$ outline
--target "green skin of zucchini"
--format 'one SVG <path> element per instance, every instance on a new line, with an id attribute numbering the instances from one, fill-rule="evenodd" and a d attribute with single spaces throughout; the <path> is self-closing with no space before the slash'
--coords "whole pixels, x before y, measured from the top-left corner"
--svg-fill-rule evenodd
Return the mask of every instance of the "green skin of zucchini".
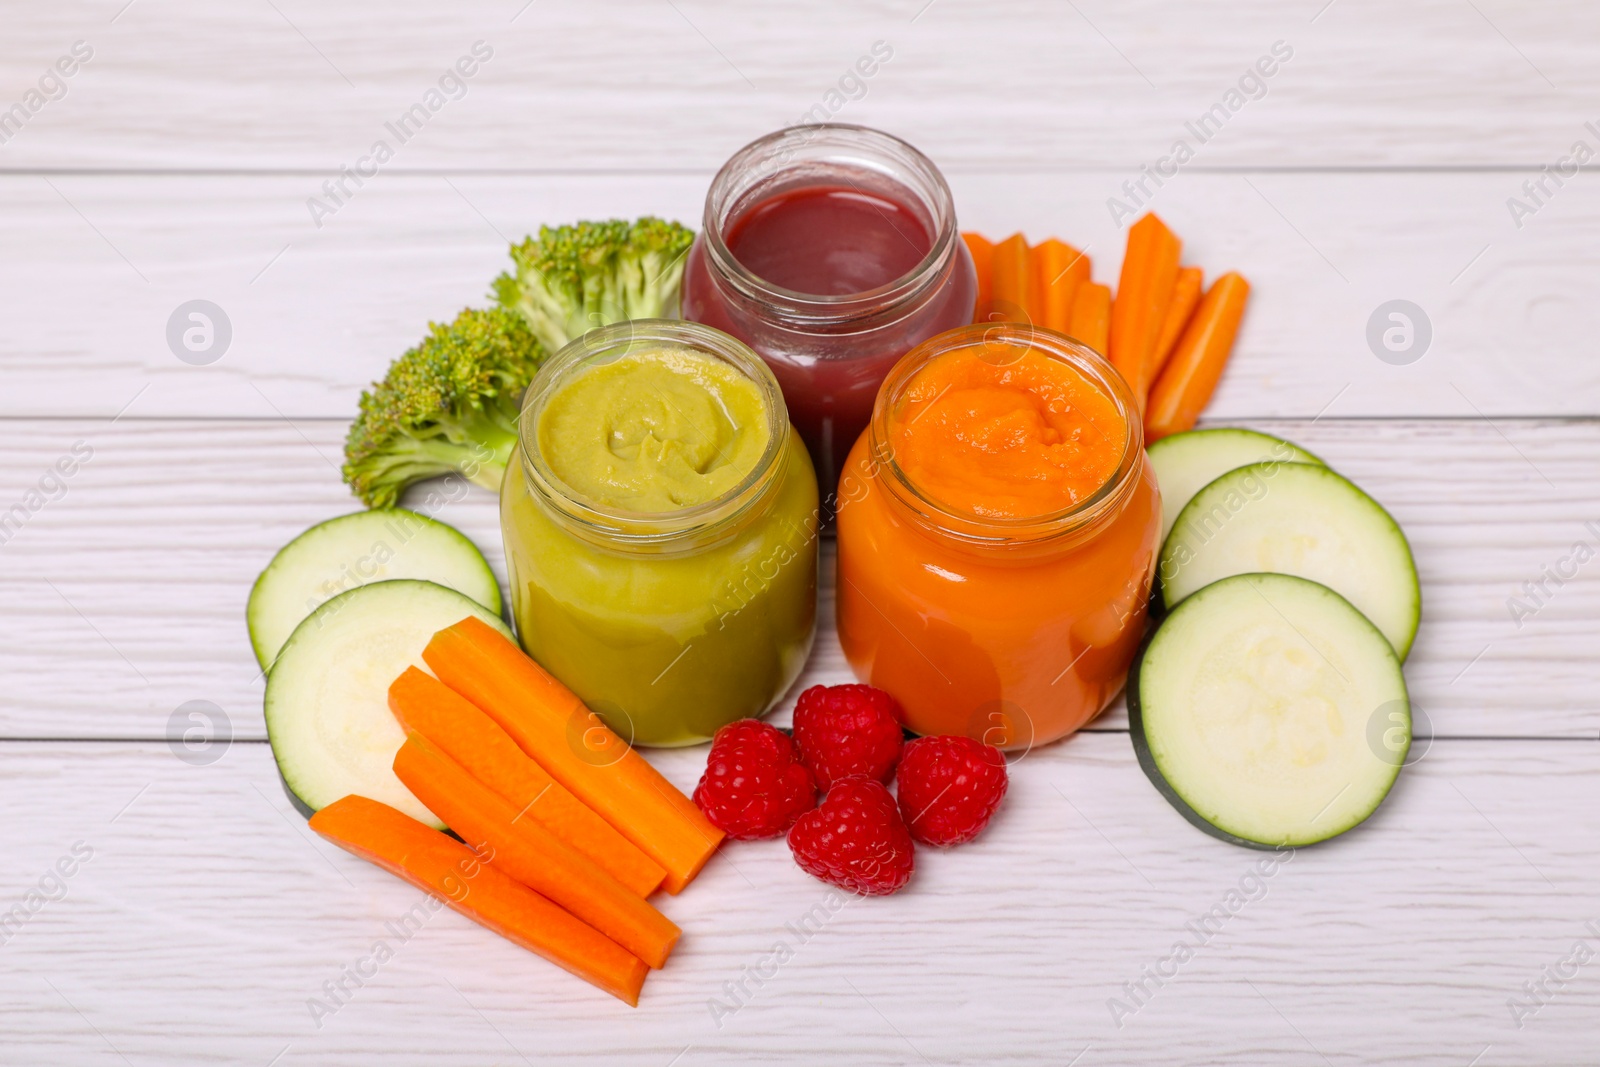
<path id="1" fill-rule="evenodd" d="M 301 799 L 293 790 L 282 773 L 276 759 L 274 759 L 274 768 L 281 787 L 295 810 L 304 818 L 308 820 L 315 815 L 318 809 L 313 808 Z"/>
<path id="2" fill-rule="evenodd" d="M 1156 626 L 1166 617 L 1167 611 L 1164 594 L 1161 587 L 1161 581 L 1158 567 L 1157 573 L 1153 575 L 1147 612 L 1147 618 L 1150 628 L 1147 632 L 1147 636 L 1152 635 Z M 1142 658 L 1142 646 L 1139 654 Z"/>

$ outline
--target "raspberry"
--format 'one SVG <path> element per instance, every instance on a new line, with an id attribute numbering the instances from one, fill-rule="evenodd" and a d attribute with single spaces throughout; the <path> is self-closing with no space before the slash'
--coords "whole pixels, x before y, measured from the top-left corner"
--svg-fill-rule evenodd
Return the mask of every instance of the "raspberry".
<path id="1" fill-rule="evenodd" d="M 848 684 L 828 687 L 815 685 L 800 694 L 793 715 L 793 732 L 803 760 L 815 776 L 818 788 L 825 791 L 839 779 L 860 775 L 886 784 L 891 778 L 903 744 L 901 708 L 891 695 L 868 685 Z"/>
<path id="2" fill-rule="evenodd" d="M 829 789 L 820 806 L 800 817 L 789 832 L 788 843 L 801 869 L 824 881 L 861 895 L 889 895 L 908 883 L 914 868 L 914 844 L 888 790 L 878 781 L 857 777 L 840 780 Z"/>
<path id="3" fill-rule="evenodd" d="M 721 727 L 714 738 L 705 771 L 694 792 L 693 800 L 711 822 L 734 839 L 748 840 L 778 836 L 790 827 L 800 815 L 816 806 L 816 788 L 810 771 L 799 762 L 797 750 L 789 736 L 769 724 L 753 719 L 742 719 Z"/>
<path id="4" fill-rule="evenodd" d="M 1005 759 L 997 748 L 964 736 L 930 736 L 915 739 L 905 746 L 898 772 L 898 795 L 900 810 L 912 836 L 919 842 L 941 847 L 965 843 L 978 835 L 986 827 L 1005 795 L 1008 781 Z"/>

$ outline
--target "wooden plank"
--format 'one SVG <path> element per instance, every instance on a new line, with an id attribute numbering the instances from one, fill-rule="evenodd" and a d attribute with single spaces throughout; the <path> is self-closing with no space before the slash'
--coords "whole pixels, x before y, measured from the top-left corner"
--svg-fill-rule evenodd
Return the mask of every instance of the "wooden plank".
<path id="1" fill-rule="evenodd" d="M 8 106 L 79 39 L 94 48 L 93 58 L 3 148 L 6 168 L 297 168 L 328 172 L 355 160 L 477 40 L 493 54 L 389 164 L 397 167 L 714 167 L 737 146 L 822 104 L 822 115 L 898 130 L 953 165 L 982 167 L 1048 164 L 1136 166 L 1158 157 L 1280 40 L 1293 54 L 1255 94 L 1201 150 L 1195 165 L 1542 165 L 1562 154 L 1589 117 L 1581 102 L 1598 84 L 1584 44 L 1598 29 L 1595 10 L 1581 3 L 1467 5 L 1435 0 L 1398 7 L 1354 0 L 1286 6 L 1265 0 L 1209 5 L 1014 2 L 1002 5 L 835 0 L 754 10 L 727 0 L 530 6 L 521 0 L 400 8 L 368 2 L 319 6 L 300 0 L 240 6 L 100 0 L 91 6 L 55 5 L 10 29 L 4 67 Z M 865 82 L 839 82 L 878 40 L 894 55 Z"/>
<path id="2" fill-rule="evenodd" d="M 1166 1063 L 1174 1046 L 1215 1062 L 1449 1065 L 1503 1063 L 1586 1063 L 1600 996 L 1588 963 L 1518 1030 L 1507 1002 L 1584 942 L 1594 952 L 1591 843 L 1600 831 L 1600 747 L 1571 743 L 1442 741 L 1408 771 L 1374 820 L 1343 838 L 1260 869 L 1265 854 L 1233 848 L 1191 829 L 1143 779 L 1125 736 L 1087 735 L 1014 764 L 1007 805 L 980 841 L 946 853 L 921 849 L 912 885 L 894 899 L 840 899 L 796 868 L 781 841 L 730 846 L 684 894 L 660 905 L 686 932 L 678 951 L 633 1011 L 444 910 L 403 941 L 389 929 L 422 900 L 417 891 L 315 839 L 280 794 L 266 745 L 237 743 L 209 767 L 182 764 L 162 745 L 0 744 L 0 797 L 29 818 L 7 820 L 0 903 L 18 903 L 77 842 L 93 853 L 8 940 L 0 1030 L 11 1062 L 270 1062 L 587 1063 L 981 1062 Z M 394 955 L 319 1020 L 308 1005 L 383 940 Z M 693 785 L 703 749 L 654 756 L 675 783 Z M 1143 977 L 1182 941 L 1194 951 L 1160 987 Z M 1223 916 L 1204 940 L 1188 926 L 1217 906 Z M 1144 979 L 1149 995 L 1139 1005 L 1123 986 Z M 1114 1022 L 1113 999 L 1137 1009 Z"/>
<path id="3" fill-rule="evenodd" d="M 7 25 L 1 113 L 79 38 L 96 55 L 0 152 L 0 276 L 9 312 L 0 342 L 0 518 L 20 503 L 27 519 L 0 539 L 0 796 L 7 805 L 0 917 L 34 890 L 53 899 L 20 925 L 0 923 L 6 1063 L 638 1063 L 1171 1062 L 1174 1047 L 1209 1063 L 1591 1063 L 1596 964 L 1552 984 L 1576 946 L 1600 948 L 1591 892 L 1599 757 L 1592 662 L 1600 615 L 1587 553 L 1600 547 L 1593 299 L 1600 192 L 1570 180 L 1518 226 L 1507 203 L 1589 131 L 1598 11 L 1590 5 L 1306 0 L 1305 4 L 896 0 L 755 7 L 719 0 L 407 5 L 100 1 L 45 7 Z M 1447 740 L 1434 741 L 1371 824 L 1247 883 L 1257 856 L 1203 837 L 1165 805 L 1134 765 L 1120 707 L 1076 740 L 1028 753 L 1015 767 L 1008 806 L 982 841 L 947 854 L 923 849 L 912 890 L 889 901 L 832 902 L 775 841 L 728 849 L 667 911 L 688 934 L 632 1012 L 445 911 L 407 939 L 389 929 L 420 902 L 417 892 L 319 842 L 289 809 L 273 773 L 242 616 L 248 584 L 277 547 L 307 525 L 353 508 L 334 469 L 357 391 L 433 319 L 481 298 L 511 239 L 544 222 L 650 211 L 695 221 L 709 176 L 734 147 L 816 105 L 877 39 L 895 53 L 835 117 L 890 128 L 925 148 L 949 173 L 966 227 L 1090 243 L 1101 280 L 1114 279 L 1121 241 L 1106 204 L 1280 38 L 1295 56 L 1152 200 L 1208 271 L 1238 267 L 1257 285 L 1254 308 L 1211 415 L 1299 439 L 1373 492 L 1407 528 L 1423 572 L 1425 621 L 1406 673 L 1418 705 Z M 315 227 L 306 203 L 480 37 L 496 55 L 356 197 Z M 210 366 L 181 363 L 165 339 L 170 314 L 196 297 L 220 303 L 235 329 L 230 351 Z M 1433 347 L 1415 364 L 1383 363 L 1365 338 L 1376 307 L 1411 299 L 1431 316 Z M 164 739 L 179 704 L 217 702 L 237 738 L 203 766 L 179 759 Z M 1242 889 L 1249 898 L 1152 996 L 1129 993 L 1207 911 Z M 474 537 L 504 578 L 493 497 L 448 489 L 436 512 Z M 381 939 L 397 953 L 319 1025 L 309 1006 Z M 850 677 L 835 640 L 824 632 L 801 685 Z M 698 776 L 704 748 L 650 755 L 684 789 Z"/>
<path id="4" fill-rule="evenodd" d="M 238 737 L 263 737 L 258 672 L 248 646 L 242 613 L 251 582 L 277 549 L 303 528 L 356 507 L 336 474 L 343 426 L 335 421 L 280 422 L 145 421 L 126 418 L 115 424 L 70 420 L 0 420 L 2 513 L 80 440 L 94 454 L 0 549 L 0 671 L 8 681 L 0 703 L 0 737 L 163 737 L 173 710 L 189 700 L 209 700 L 224 708 Z M 1600 633 L 1600 588 L 1572 546 L 1600 547 L 1592 527 L 1600 479 L 1592 459 L 1600 443 L 1600 424 L 1592 422 L 1378 422 L 1328 420 L 1259 424 L 1314 449 L 1391 509 L 1411 540 L 1422 576 L 1425 618 L 1406 671 L 1414 697 L 1439 732 L 1447 734 L 1594 737 L 1600 722 L 1589 661 Z M 416 491 L 412 501 L 472 535 L 505 579 L 493 496 L 469 486 L 433 483 Z M 850 680 L 831 628 L 831 601 L 824 595 L 824 629 L 803 684 Z M 1522 583 L 1545 583 L 1536 605 Z M 1124 721 L 1116 709 L 1101 724 L 1118 729 Z"/>
<path id="5" fill-rule="evenodd" d="M 427 322 L 486 299 L 489 282 L 508 262 L 504 245 L 547 221 L 653 212 L 697 221 L 708 175 L 516 177 L 381 176 L 316 230 L 303 204 L 317 186 L 311 177 L 4 177 L 0 188 L 0 282 L 17 309 L 0 344 L 8 375 L 0 415 L 153 415 L 199 417 L 348 416 L 361 388 L 420 336 Z M 1600 366 L 1587 356 L 1598 322 L 1588 293 L 1600 279 L 1600 262 L 1584 235 L 1600 224 L 1600 185 L 1572 183 L 1518 231 L 1503 205 L 1523 179 L 1511 174 L 1253 174 L 1187 174 L 1159 191 L 1153 204 L 1187 240 L 1186 256 L 1212 273 L 1241 269 L 1256 286 L 1238 350 L 1212 406 L 1214 417 L 1565 415 L 1592 413 L 1600 402 Z M 1089 247 L 1099 279 L 1115 281 L 1124 240 L 1103 206 L 1120 179 L 1109 175 L 1012 173 L 954 178 L 964 224 L 998 236 L 1022 227 L 1035 239 L 1058 233 Z M 201 297 L 221 306 L 231 325 L 230 345 L 209 365 L 190 365 L 168 345 L 168 322 L 181 304 Z M 1413 301 L 1431 322 L 1431 343 L 1413 363 L 1398 365 L 1380 359 L 1367 340 L 1369 318 L 1394 298 Z"/>

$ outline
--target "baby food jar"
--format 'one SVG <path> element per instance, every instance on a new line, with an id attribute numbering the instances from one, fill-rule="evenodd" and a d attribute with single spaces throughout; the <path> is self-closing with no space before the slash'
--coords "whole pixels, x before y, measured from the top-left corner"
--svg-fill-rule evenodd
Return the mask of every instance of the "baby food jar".
<path id="1" fill-rule="evenodd" d="M 766 359 L 779 380 L 793 421 L 812 454 L 825 500 L 832 498 L 843 458 L 867 424 L 878 387 L 896 360 L 923 339 L 972 320 L 978 286 L 971 257 L 958 231 L 950 189 L 934 164 L 908 143 L 873 129 L 841 124 L 795 126 L 761 138 L 738 151 L 716 175 L 707 196 L 702 227 L 686 263 L 682 301 L 683 317 L 714 326 L 742 339 Z"/>
<path id="2" fill-rule="evenodd" d="M 673 746 L 701 742 L 731 720 L 764 714 L 798 677 L 813 641 L 816 612 L 818 497 L 812 464 L 789 422 L 779 386 L 763 362 L 742 343 L 712 328 L 678 321 L 637 320 L 591 331 L 550 358 L 527 390 L 521 412 L 518 449 L 502 486 L 501 516 L 515 620 L 522 647 L 625 738 L 642 745 Z"/>
<path id="3" fill-rule="evenodd" d="M 1019 324 L 965 327 L 931 339 L 908 354 L 891 372 L 878 396 L 870 428 L 851 452 L 840 485 L 837 594 L 839 635 L 857 677 L 898 697 L 911 729 L 922 734 L 965 734 L 1012 751 L 1053 740 L 1083 727 L 1118 694 L 1141 638 L 1159 543 L 1160 502 L 1133 397 L 1119 374 L 1089 348 L 1054 331 Z"/>

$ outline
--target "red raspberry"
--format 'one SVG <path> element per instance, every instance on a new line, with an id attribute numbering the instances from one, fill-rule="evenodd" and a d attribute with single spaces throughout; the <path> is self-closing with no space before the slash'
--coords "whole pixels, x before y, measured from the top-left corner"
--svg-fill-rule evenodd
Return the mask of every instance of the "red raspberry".
<path id="1" fill-rule="evenodd" d="M 997 748 L 964 736 L 930 736 L 915 739 L 905 746 L 898 772 L 898 798 L 901 812 L 913 838 L 923 843 L 942 847 L 969 842 L 986 827 L 1005 795 L 1009 783 L 1005 760 Z"/>
<path id="2" fill-rule="evenodd" d="M 910 880 L 914 865 L 914 845 L 892 797 L 880 782 L 855 776 L 835 782 L 817 808 L 801 816 L 788 833 L 788 843 L 800 867 L 821 880 L 862 895 L 891 895 Z"/>
<path id="3" fill-rule="evenodd" d="M 903 744 L 901 708 L 892 696 L 877 688 L 860 684 L 812 687 L 800 694 L 793 715 L 793 732 L 803 760 L 813 773 L 819 789 L 826 791 L 835 781 L 852 776 L 863 776 L 886 784 L 891 778 Z"/>
<path id="4" fill-rule="evenodd" d="M 711 822 L 734 839 L 747 840 L 778 836 L 790 827 L 800 815 L 816 806 L 816 788 L 810 771 L 799 762 L 798 753 L 790 737 L 773 726 L 754 719 L 742 719 L 721 727 L 715 735 L 704 773 L 694 792 L 693 800 Z"/>

